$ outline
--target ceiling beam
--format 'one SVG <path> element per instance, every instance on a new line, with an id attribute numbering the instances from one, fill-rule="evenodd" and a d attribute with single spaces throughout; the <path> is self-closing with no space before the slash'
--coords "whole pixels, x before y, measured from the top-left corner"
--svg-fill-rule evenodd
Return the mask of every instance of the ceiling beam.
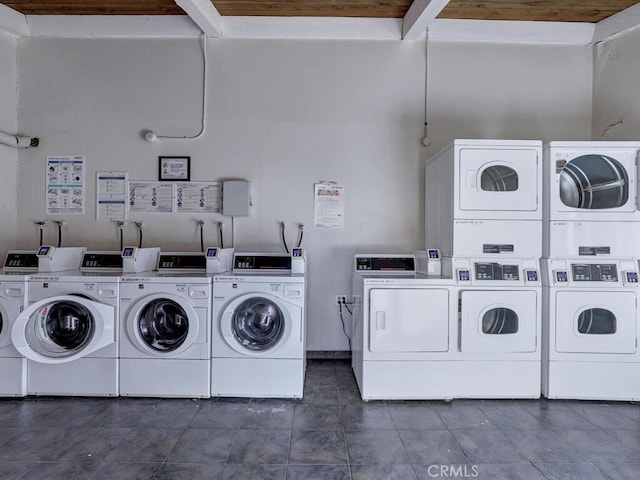
<path id="1" fill-rule="evenodd" d="M 0 3 L 0 30 L 17 36 L 30 36 L 29 27 L 27 23 L 25 15 L 22 14 Z"/>
<path id="2" fill-rule="evenodd" d="M 210 0 L 175 0 L 176 4 L 184 10 L 187 14 L 198 26 L 206 36 L 218 38 L 223 36 L 223 24 L 221 15 Z"/>
<path id="3" fill-rule="evenodd" d="M 450 0 L 414 0 L 403 19 L 403 31 L 402 38 L 408 40 L 415 39 L 424 34 L 428 26 L 439 14 L 446 6 Z"/>
<path id="4" fill-rule="evenodd" d="M 602 20 L 596 24 L 592 42 L 594 44 L 605 41 L 617 35 L 626 31 L 640 26 L 640 4 L 635 4 L 607 18 Z"/>

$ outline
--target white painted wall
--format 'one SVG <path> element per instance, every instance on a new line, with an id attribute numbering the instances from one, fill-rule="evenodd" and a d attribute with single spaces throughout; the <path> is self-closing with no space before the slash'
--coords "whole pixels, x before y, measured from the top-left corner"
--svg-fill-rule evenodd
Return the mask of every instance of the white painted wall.
<path id="1" fill-rule="evenodd" d="M 20 127 L 42 137 L 42 147 L 21 152 L 19 194 L 19 243 L 36 246 L 38 231 L 33 222 L 44 218 L 44 156 L 52 154 L 84 154 L 88 164 L 87 214 L 67 217 L 63 244 L 118 249 L 118 231 L 113 223 L 95 220 L 95 172 L 101 170 L 128 170 L 132 179 L 156 179 L 158 155 L 190 155 L 192 160 L 192 180 L 243 178 L 252 182 L 253 206 L 250 217 L 235 219 L 236 250 L 282 251 L 279 239 L 279 221 L 287 222 L 288 244 L 295 243 L 298 222 L 304 223 L 309 274 L 308 345 L 309 350 L 338 350 L 348 348 L 334 305 L 335 294 L 350 293 L 353 254 L 357 252 L 410 252 L 423 246 L 422 165 L 427 156 L 456 137 L 586 139 L 591 133 L 591 47 L 483 44 L 433 42 L 429 48 L 429 121 L 433 147 L 422 148 L 424 113 L 424 41 L 270 40 L 229 39 L 209 40 L 208 126 L 201 140 L 145 143 L 140 134 L 150 128 L 162 135 L 192 135 L 200 128 L 201 59 L 198 39 L 31 39 L 20 44 Z M 159 245 L 166 250 L 199 250 L 197 217 L 189 215 L 131 215 L 131 219 L 145 221 L 145 246 Z M 313 228 L 313 183 L 325 179 L 346 185 L 345 229 L 324 231 Z M 215 222 L 223 217 L 213 215 L 205 218 L 208 243 L 216 244 Z M 132 225 L 126 229 L 126 243 L 137 243 L 136 230 Z M 56 242 L 55 228 L 48 227 L 44 241 Z M 226 220 L 227 245 L 230 240 L 230 220 Z"/>
<path id="2" fill-rule="evenodd" d="M 593 133 L 593 140 L 638 140 L 640 124 L 640 99 L 637 93 L 640 70 L 640 52 L 637 45 L 640 40 L 640 29 L 634 29 L 595 46 L 594 57 Z"/>
<path id="3" fill-rule="evenodd" d="M 17 167 L 18 151 L 14 148 L 6 146 L 0 144 L 0 163 L 2 170 L 0 177 L 0 219 L 2 219 L 2 228 L 0 228 L 0 258 L 4 259 L 5 250 L 16 247 L 17 229 L 17 215 L 16 200 L 18 168 Z M 0 92 L 0 131 L 12 134 L 17 133 L 18 116 L 17 99 L 17 68 L 16 37 L 0 31 Z"/>

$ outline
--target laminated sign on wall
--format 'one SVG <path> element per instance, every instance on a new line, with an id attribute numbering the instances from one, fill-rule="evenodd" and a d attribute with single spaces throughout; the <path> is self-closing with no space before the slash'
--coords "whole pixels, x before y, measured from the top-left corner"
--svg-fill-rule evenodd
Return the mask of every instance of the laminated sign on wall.
<path id="1" fill-rule="evenodd" d="M 85 200 L 85 156 L 47 156 L 46 167 L 46 214 L 84 214 Z"/>
<path id="2" fill-rule="evenodd" d="M 315 183 L 314 196 L 314 224 L 315 228 L 336 228 L 340 229 L 344 227 L 344 186 L 336 184 L 332 182 Z"/>

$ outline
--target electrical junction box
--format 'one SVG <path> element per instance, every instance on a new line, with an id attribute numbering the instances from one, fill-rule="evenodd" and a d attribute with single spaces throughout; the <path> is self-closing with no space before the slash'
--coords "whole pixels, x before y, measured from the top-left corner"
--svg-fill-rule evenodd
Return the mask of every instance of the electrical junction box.
<path id="1" fill-rule="evenodd" d="M 226 216 L 236 217 L 239 216 L 249 216 L 250 198 L 250 185 L 249 181 L 237 180 L 231 181 L 224 181 L 222 187 L 222 214 Z"/>

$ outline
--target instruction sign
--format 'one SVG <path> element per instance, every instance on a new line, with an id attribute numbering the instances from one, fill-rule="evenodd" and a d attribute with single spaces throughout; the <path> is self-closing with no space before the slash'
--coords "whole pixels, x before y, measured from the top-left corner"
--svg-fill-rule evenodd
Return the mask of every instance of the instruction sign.
<path id="1" fill-rule="evenodd" d="M 85 156 L 46 156 L 46 211 L 47 215 L 61 214 L 84 214 L 85 208 Z"/>

